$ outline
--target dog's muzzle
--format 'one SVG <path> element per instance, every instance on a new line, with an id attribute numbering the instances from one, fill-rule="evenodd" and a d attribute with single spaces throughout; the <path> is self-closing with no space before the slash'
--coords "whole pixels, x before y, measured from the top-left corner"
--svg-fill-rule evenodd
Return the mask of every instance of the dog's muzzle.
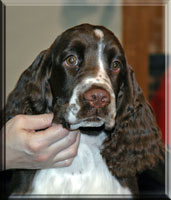
<path id="1" fill-rule="evenodd" d="M 78 129 L 82 127 L 96 127 L 94 128 L 105 126 L 106 130 L 112 128 L 114 124 L 115 112 L 115 95 L 108 89 L 104 87 L 93 84 L 91 87 L 86 88 L 86 90 L 78 92 L 77 88 L 74 90 L 68 107 L 67 114 L 65 118 L 68 123 L 70 124 L 70 128 L 71 130 Z"/>

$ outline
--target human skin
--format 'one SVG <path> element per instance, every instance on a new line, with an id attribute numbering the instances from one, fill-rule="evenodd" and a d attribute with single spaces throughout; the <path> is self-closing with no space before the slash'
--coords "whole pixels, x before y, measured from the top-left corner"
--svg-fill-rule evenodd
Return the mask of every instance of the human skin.
<path id="1" fill-rule="evenodd" d="M 6 123 L 5 128 L 6 153 L 6 169 L 18 169 L 16 168 L 29 169 L 53 168 L 60 167 L 66 167 L 70 165 L 77 154 L 80 139 L 80 135 L 79 131 L 70 131 L 64 128 L 63 128 L 61 124 L 52 124 L 53 114 L 43 114 L 39 115 L 18 115 L 11 119 Z"/>

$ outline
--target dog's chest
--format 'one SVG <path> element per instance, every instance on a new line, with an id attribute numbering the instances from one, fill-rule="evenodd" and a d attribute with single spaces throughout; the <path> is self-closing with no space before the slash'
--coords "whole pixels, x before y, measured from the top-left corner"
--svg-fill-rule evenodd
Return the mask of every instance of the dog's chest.
<path id="1" fill-rule="evenodd" d="M 98 136 L 93 136 L 81 135 L 81 139 L 78 151 L 78 154 L 72 163 L 71 166 L 62 168 L 51 169 L 47 169 L 39 170 L 36 174 L 32 184 L 33 188 L 32 194 L 130 194 L 129 188 L 123 188 L 113 175 L 112 176 L 107 167 L 100 153 L 100 147 L 102 143 L 105 138 L 105 134 L 102 133 Z"/>

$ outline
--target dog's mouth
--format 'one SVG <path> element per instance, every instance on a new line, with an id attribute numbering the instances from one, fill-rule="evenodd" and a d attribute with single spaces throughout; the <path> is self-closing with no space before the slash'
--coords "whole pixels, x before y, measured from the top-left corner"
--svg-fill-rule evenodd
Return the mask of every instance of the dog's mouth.
<path id="1" fill-rule="evenodd" d="M 96 136 L 94 135 L 98 135 L 102 132 L 100 131 L 103 131 L 105 127 L 104 128 L 104 123 L 102 126 L 98 127 L 80 127 L 79 129 L 82 134 L 92 135 Z"/>
<path id="2" fill-rule="evenodd" d="M 89 118 L 82 120 L 78 121 L 77 123 L 71 124 L 70 125 L 70 130 L 74 130 L 78 129 L 82 132 L 80 133 L 91 135 L 95 135 L 99 133 L 103 130 L 104 130 L 105 126 L 105 122 L 102 118 L 98 117 L 91 117 L 93 118 Z"/>
<path id="3" fill-rule="evenodd" d="M 73 124 L 70 124 L 70 129 L 72 130 L 79 129 L 81 127 L 100 127 L 105 123 L 104 120 L 99 117 L 90 117 L 92 118 L 88 118 L 81 120 L 80 120 L 77 122 Z"/>

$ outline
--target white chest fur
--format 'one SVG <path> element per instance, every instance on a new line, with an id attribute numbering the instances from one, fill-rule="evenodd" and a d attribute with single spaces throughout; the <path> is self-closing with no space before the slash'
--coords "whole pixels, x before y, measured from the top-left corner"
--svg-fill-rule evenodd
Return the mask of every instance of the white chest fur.
<path id="1" fill-rule="evenodd" d="M 122 187 L 115 177 L 111 175 L 100 153 L 100 149 L 99 148 L 105 138 L 105 134 L 103 132 L 98 136 L 93 136 L 81 135 L 81 139 L 78 151 L 78 154 L 74 160 L 71 166 L 63 168 L 49 169 L 44 169 L 37 172 L 33 182 L 33 189 L 32 194 L 131 194 L 128 188 Z"/>

